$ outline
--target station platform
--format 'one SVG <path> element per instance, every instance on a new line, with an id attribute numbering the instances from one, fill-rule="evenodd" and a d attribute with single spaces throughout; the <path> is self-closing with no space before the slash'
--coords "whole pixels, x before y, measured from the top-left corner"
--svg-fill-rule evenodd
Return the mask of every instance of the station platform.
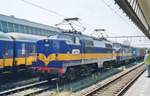
<path id="1" fill-rule="evenodd" d="M 150 96 L 150 76 L 148 79 L 147 75 L 147 71 L 145 71 L 137 80 L 130 88 L 124 95 L 125 96 Z"/>

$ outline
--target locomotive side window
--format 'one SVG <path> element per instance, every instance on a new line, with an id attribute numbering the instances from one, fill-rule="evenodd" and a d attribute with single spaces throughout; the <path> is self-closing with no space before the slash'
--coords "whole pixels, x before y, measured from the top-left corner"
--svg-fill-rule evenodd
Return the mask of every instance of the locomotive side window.
<path id="1" fill-rule="evenodd" d="M 100 47 L 105 48 L 105 43 L 97 40 L 94 40 L 94 47 Z"/>
<path id="2" fill-rule="evenodd" d="M 21 54 L 24 55 L 25 55 L 25 44 L 22 44 L 21 47 L 22 47 Z"/>
<path id="3" fill-rule="evenodd" d="M 106 46 L 106 48 L 112 48 L 112 45 L 110 44 L 105 44 Z"/>
<path id="4" fill-rule="evenodd" d="M 120 44 L 115 43 L 114 42 L 113 47 L 118 48 L 120 48 Z"/>
<path id="5" fill-rule="evenodd" d="M 89 40 L 84 40 L 85 44 L 85 47 L 93 47 L 94 46 L 93 41 Z"/>

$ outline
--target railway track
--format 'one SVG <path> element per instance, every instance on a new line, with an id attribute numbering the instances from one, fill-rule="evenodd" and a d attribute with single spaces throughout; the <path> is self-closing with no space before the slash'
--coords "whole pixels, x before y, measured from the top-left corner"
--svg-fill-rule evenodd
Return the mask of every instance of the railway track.
<path id="1" fill-rule="evenodd" d="M 103 82 L 96 84 L 95 85 L 91 87 L 81 91 L 82 92 L 78 92 L 75 94 L 72 95 L 75 96 L 122 96 L 127 90 L 134 82 L 145 70 L 144 64 L 139 64 L 141 65 L 137 65 L 128 70 L 122 72 L 113 76 L 113 77 L 108 79 Z"/>
<path id="2" fill-rule="evenodd" d="M 48 90 L 50 88 L 49 85 L 48 81 L 46 79 L 45 81 L 41 81 L 31 84 L 19 87 L 12 89 L 7 90 L 2 92 L 0 92 L 0 96 L 4 96 L 8 95 L 13 96 L 28 96 L 42 92 Z"/>
<path id="3" fill-rule="evenodd" d="M 121 94 L 125 91 L 122 89 L 127 89 L 122 87 L 119 90 L 118 88 L 120 87 L 117 87 L 122 84 L 120 83 L 119 85 L 116 83 L 112 83 L 114 82 L 118 79 L 117 83 L 118 81 L 119 83 L 119 80 L 123 80 L 119 78 L 123 77 L 122 78 L 128 74 L 129 73 L 135 70 L 135 69 L 139 69 L 139 68 L 143 70 L 144 70 L 144 67 L 141 67 L 144 65 L 139 65 L 137 66 L 136 66 L 133 68 L 127 71 L 122 73 L 122 75 L 116 76 L 114 77 L 117 77 L 113 79 L 106 83 L 104 83 L 104 85 L 99 87 L 99 86 L 94 89 L 95 90 L 91 90 L 87 92 L 85 93 L 87 94 L 81 94 L 79 95 L 79 94 L 75 96 L 93 96 L 93 95 L 96 96 L 98 95 L 103 96 L 115 96 L 113 95 L 109 95 L 112 94 L 117 94 L 117 96 L 121 96 L 119 95 Z M 36 94 L 42 93 L 50 89 L 54 89 L 55 87 L 53 85 L 49 85 L 48 81 L 46 80 L 44 81 L 42 81 L 27 85 L 15 88 L 16 89 L 12 89 L 2 92 L 0 92 L 0 96 L 7 96 L 5 95 L 14 96 L 31 96 L 38 95 Z M 105 94 L 105 92 L 106 90 L 106 93 L 109 92 L 105 89 L 109 89 L 111 88 L 114 90 L 117 88 L 118 90 L 113 93 L 115 91 L 111 92 L 108 93 L 110 94 Z M 138 73 L 142 73 L 142 70 L 141 72 L 137 71 L 136 75 Z M 116 86 L 113 88 L 112 88 L 114 85 Z M 110 85 L 112 85 L 112 87 L 109 86 Z M 128 85 L 127 82 L 126 85 Z M 131 77 L 130 75 L 129 77 Z M 105 95 L 102 95 L 103 94 Z"/>

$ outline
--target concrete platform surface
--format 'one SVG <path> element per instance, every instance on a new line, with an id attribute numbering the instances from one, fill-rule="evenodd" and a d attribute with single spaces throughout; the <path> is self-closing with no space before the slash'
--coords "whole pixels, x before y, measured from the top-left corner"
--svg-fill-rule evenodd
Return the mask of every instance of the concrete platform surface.
<path id="1" fill-rule="evenodd" d="M 132 87 L 127 91 L 127 93 L 123 95 L 126 96 L 150 96 L 150 76 L 148 79 L 147 75 L 147 71 L 143 73 L 133 85 L 134 86 L 130 86 Z"/>

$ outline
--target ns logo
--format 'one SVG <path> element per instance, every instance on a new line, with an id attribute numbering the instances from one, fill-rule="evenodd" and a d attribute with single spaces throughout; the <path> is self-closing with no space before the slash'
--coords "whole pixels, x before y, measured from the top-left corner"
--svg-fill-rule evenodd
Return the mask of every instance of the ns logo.
<path id="1" fill-rule="evenodd" d="M 80 54 L 80 50 L 78 49 L 73 49 L 72 52 L 72 54 Z"/>

